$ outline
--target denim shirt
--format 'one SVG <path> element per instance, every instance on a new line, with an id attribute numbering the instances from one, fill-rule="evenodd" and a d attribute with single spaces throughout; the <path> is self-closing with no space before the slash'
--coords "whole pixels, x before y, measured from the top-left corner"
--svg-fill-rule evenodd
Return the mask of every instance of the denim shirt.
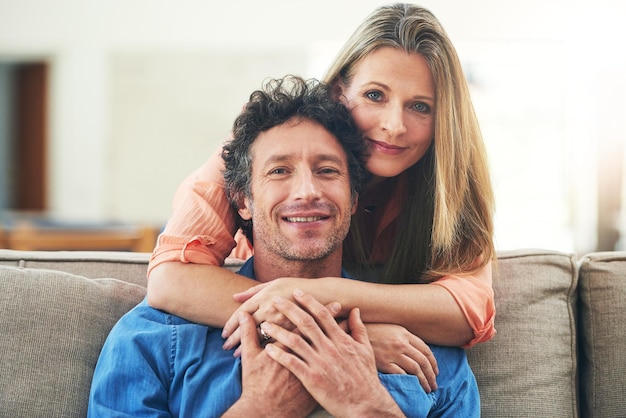
<path id="1" fill-rule="evenodd" d="M 241 394 L 241 360 L 232 356 L 234 350 L 222 350 L 221 329 L 200 325 L 150 307 L 145 300 L 122 317 L 111 331 L 103 347 L 94 373 L 89 400 L 88 417 L 96 418 L 109 417 L 219 417 L 238 400 Z M 463 350 L 458 348 L 430 346 L 438 362 L 440 372 L 437 378 L 438 389 L 430 394 L 425 393 L 415 376 L 379 374 L 382 383 L 408 417 L 448 416 L 453 417 L 480 417 L 480 403 L 477 385 Z M 238 273 L 254 279 L 252 258 L 242 266 Z"/>

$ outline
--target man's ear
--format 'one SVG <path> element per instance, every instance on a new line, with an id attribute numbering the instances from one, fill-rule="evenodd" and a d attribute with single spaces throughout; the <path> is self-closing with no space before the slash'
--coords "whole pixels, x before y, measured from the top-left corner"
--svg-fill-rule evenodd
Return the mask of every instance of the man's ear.
<path id="1" fill-rule="evenodd" d="M 351 211 L 351 215 L 353 215 L 356 213 L 358 206 L 358 195 L 356 195 L 353 200 Z"/>
<path id="2" fill-rule="evenodd" d="M 251 220 L 252 216 L 252 214 L 250 208 L 251 206 L 249 198 L 245 197 L 241 199 L 240 198 L 239 210 L 238 208 L 238 213 L 243 220 Z"/>

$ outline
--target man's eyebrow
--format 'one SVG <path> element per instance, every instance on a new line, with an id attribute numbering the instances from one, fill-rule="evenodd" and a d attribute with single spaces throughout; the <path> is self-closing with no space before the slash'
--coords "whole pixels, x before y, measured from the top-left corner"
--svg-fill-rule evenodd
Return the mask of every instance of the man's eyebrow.
<path id="1" fill-rule="evenodd" d="M 346 160 L 338 155 L 332 154 L 320 154 L 315 157 L 316 162 L 331 162 L 342 165 L 346 165 Z M 266 160 L 263 165 L 266 166 L 271 165 L 277 163 L 281 163 L 286 162 L 292 159 L 296 154 L 275 154 Z"/>
<path id="2" fill-rule="evenodd" d="M 318 156 L 317 160 L 320 161 L 326 161 L 333 162 L 337 164 L 344 165 L 346 164 L 346 159 L 341 157 L 334 154 L 322 154 Z"/>

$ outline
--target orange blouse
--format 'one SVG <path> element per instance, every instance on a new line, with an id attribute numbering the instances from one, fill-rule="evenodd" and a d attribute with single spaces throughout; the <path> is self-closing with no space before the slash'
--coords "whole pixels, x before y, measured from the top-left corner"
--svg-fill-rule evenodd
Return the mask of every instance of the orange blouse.
<path id="1" fill-rule="evenodd" d="M 220 148 L 207 162 L 195 171 L 182 182 L 175 194 L 173 205 L 173 213 L 159 239 L 152 255 L 148 269 L 148 274 L 156 266 L 164 262 L 175 261 L 186 263 L 204 264 L 221 266 L 227 256 L 246 259 L 253 254 L 251 245 L 242 233 L 236 230 L 236 213 L 230 205 L 224 191 L 224 183 L 222 173 L 224 167 Z M 496 332 L 494 326 L 495 308 L 491 277 L 449 275 L 443 277 L 432 283 L 446 289 L 453 297 L 461 309 L 474 332 L 474 338 L 466 347 L 491 339 Z M 386 258 L 384 254 L 392 237 L 387 227 L 399 214 L 401 202 L 397 193 L 387 204 L 374 241 L 376 245 L 372 250 L 373 258 Z"/>

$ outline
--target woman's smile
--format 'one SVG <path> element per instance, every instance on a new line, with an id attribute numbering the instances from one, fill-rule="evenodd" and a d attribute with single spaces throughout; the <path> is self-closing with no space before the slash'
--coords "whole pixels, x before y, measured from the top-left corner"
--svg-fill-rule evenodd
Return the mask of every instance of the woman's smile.
<path id="1" fill-rule="evenodd" d="M 382 154 L 386 154 L 392 156 L 401 154 L 406 148 L 390 144 L 385 142 L 373 140 L 373 139 L 366 138 L 371 147 L 377 152 Z"/>

